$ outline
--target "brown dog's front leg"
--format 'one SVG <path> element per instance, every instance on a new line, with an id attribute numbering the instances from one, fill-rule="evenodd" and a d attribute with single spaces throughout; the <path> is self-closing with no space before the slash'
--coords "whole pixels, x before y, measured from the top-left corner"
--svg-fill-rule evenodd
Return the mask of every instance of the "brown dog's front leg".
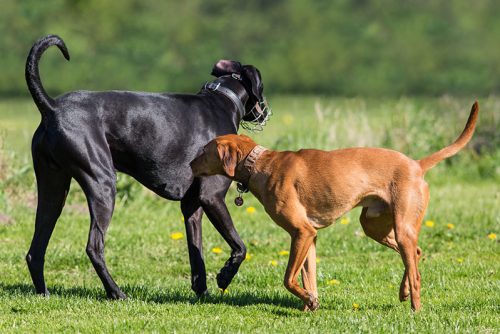
<path id="1" fill-rule="evenodd" d="M 315 237 L 312 244 L 309 248 L 307 256 L 303 266 L 302 267 L 301 273 L 304 289 L 311 292 L 315 298 L 318 298 L 317 286 L 316 273 L 316 237 Z M 309 309 L 308 305 L 304 304 L 303 311 L 308 311 Z"/>
<path id="2" fill-rule="evenodd" d="M 316 231 L 311 227 L 307 228 L 308 224 L 303 227 L 296 229 L 294 233 L 291 233 L 292 239 L 289 260 L 284 280 L 285 287 L 304 302 L 309 310 L 313 311 L 317 309 L 319 305 L 317 298 L 314 294 L 314 291 L 309 291 L 300 287 L 297 280 L 300 269 L 303 265 L 310 248 L 316 236 Z"/>

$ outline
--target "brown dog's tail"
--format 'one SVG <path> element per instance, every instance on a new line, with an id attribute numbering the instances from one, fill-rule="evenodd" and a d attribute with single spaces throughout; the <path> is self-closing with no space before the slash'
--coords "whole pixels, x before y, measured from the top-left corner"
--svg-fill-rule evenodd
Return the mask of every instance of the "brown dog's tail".
<path id="1" fill-rule="evenodd" d="M 33 99 L 42 115 L 43 118 L 48 111 L 54 111 L 54 100 L 48 95 L 43 87 L 40 79 L 38 62 L 46 49 L 53 45 L 57 46 L 68 61 L 70 58 L 67 49 L 63 40 L 58 35 L 49 35 L 38 40 L 31 49 L 27 59 L 25 70 L 25 76 L 28 87 Z"/>
<path id="2" fill-rule="evenodd" d="M 469 142 L 473 135 L 475 128 L 479 111 L 479 106 L 476 100 L 472 107 L 471 112 L 468 119 L 465 127 L 463 131 L 460 136 L 456 139 L 454 143 L 418 161 L 425 174 L 425 172 L 433 167 L 438 163 L 443 160 L 454 155 L 458 152 Z"/>

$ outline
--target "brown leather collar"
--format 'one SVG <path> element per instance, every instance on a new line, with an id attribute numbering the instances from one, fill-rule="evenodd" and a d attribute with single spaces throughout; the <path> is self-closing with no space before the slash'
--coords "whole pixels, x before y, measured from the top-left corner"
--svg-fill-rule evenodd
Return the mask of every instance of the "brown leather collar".
<path id="1" fill-rule="evenodd" d="M 255 163 L 259 158 L 267 149 L 260 145 L 256 145 L 243 161 L 243 168 L 240 168 L 240 173 L 241 177 L 239 178 L 243 187 L 247 188 L 249 180 L 251 176 L 255 171 Z"/>
<path id="2" fill-rule="evenodd" d="M 263 153 L 268 150 L 266 148 L 260 145 L 256 145 L 248 155 L 245 160 L 244 162 L 244 166 L 251 175 L 254 171 L 254 167 L 255 163 L 262 154 Z"/>

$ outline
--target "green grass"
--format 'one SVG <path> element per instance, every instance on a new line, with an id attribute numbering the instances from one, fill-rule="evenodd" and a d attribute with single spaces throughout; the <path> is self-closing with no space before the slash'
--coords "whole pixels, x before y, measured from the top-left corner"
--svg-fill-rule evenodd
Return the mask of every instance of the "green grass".
<path id="1" fill-rule="evenodd" d="M 349 223 L 335 225 L 318 233 L 318 280 L 321 308 L 315 313 L 300 312 L 301 302 L 287 291 L 282 284 L 287 257 L 277 254 L 289 247 L 289 236 L 271 221 L 255 198 L 247 193 L 242 209 L 231 204 L 236 193 L 232 188 L 226 200 L 237 228 L 252 257 L 245 261 L 226 294 L 221 296 L 216 286 L 215 275 L 229 255 L 230 249 L 208 221 L 204 219 L 204 242 L 210 297 L 198 302 L 190 290 L 189 267 L 185 238 L 173 241 L 169 234 L 184 231 L 178 203 L 160 199 L 126 177 L 120 176 L 117 206 L 107 238 L 106 251 L 107 262 L 114 277 L 130 298 L 126 301 L 114 302 L 105 300 L 104 290 L 85 253 L 89 221 L 84 198 L 78 186 L 73 183 L 67 205 L 58 223 L 47 252 L 45 276 L 51 296 L 45 299 L 34 294 L 24 258 L 32 237 L 36 194 L 29 153 L 30 137 L 40 117 L 31 101 L 5 101 L 0 103 L 0 132 L 3 143 L 0 158 L 0 332 L 283 332 L 393 332 L 438 333 L 447 332 L 496 333 L 500 331 L 500 256 L 498 239 L 490 240 L 487 235 L 500 232 L 500 208 L 498 134 L 500 99 L 480 99 L 482 109 L 477 133 L 468 149 L 429 172 L 427 178 L 431 191 L 431 202 L 425 219 L 435 221 L 434 227 L 422 227 L 419 243 L 425 253 L 420 265 L 422 277 L 422 311 L 416 314 L 410 311 L 409 303 L 398 302 L 398 290 L 403 268 L 399 255 L 364 236 L 358 222 L 359 208 L 348 214 Z M 454 140 L 463 127 L 473 101 L 453 98 L 381 100 L 314 98 L 310 97 L 274 97 L 271 101 L 275 114 L 264 132 L 252 135 L 260 144 L 277 149 L 295 149 L 303 147 L 334 148 L 363 145 L 391 147 L 418 159 Z M 245 210 L 251 205 L 257 209 L 252 215 Z M 223 252 L 217 255 L 210 250 L 219 246 Z M 340 281 L 339 285 L 328 285 L 331 279 Z M 353 310 L 353 303 L 359 304 L 359 310 Z"/>

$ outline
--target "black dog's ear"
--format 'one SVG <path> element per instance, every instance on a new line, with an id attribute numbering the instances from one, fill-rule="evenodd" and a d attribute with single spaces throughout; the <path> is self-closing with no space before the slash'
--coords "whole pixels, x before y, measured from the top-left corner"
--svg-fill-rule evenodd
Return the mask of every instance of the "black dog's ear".
<path id="1" fill-rule="evenodd" d="M 218 77 L 225 75 L 229 75 L 235 73 L 240 74 L 242 69 L 242 66 L 240 62 L 229 60 L 219 60 L 214 66 L 212 70 L 211 75 Z"/>
<path id="2" fill-rule="evenodd" d="M 245 77 L 250 81 L 251 85 L 252 93 L 256 99 L 260 102 L 264 101 L 263 100 L 263 84 L 261 80 L 261 77 L 260 72 L 258 69 L 251 65 L 245 65 L 244 64 L 242 73 L 243 77 Z"/>

